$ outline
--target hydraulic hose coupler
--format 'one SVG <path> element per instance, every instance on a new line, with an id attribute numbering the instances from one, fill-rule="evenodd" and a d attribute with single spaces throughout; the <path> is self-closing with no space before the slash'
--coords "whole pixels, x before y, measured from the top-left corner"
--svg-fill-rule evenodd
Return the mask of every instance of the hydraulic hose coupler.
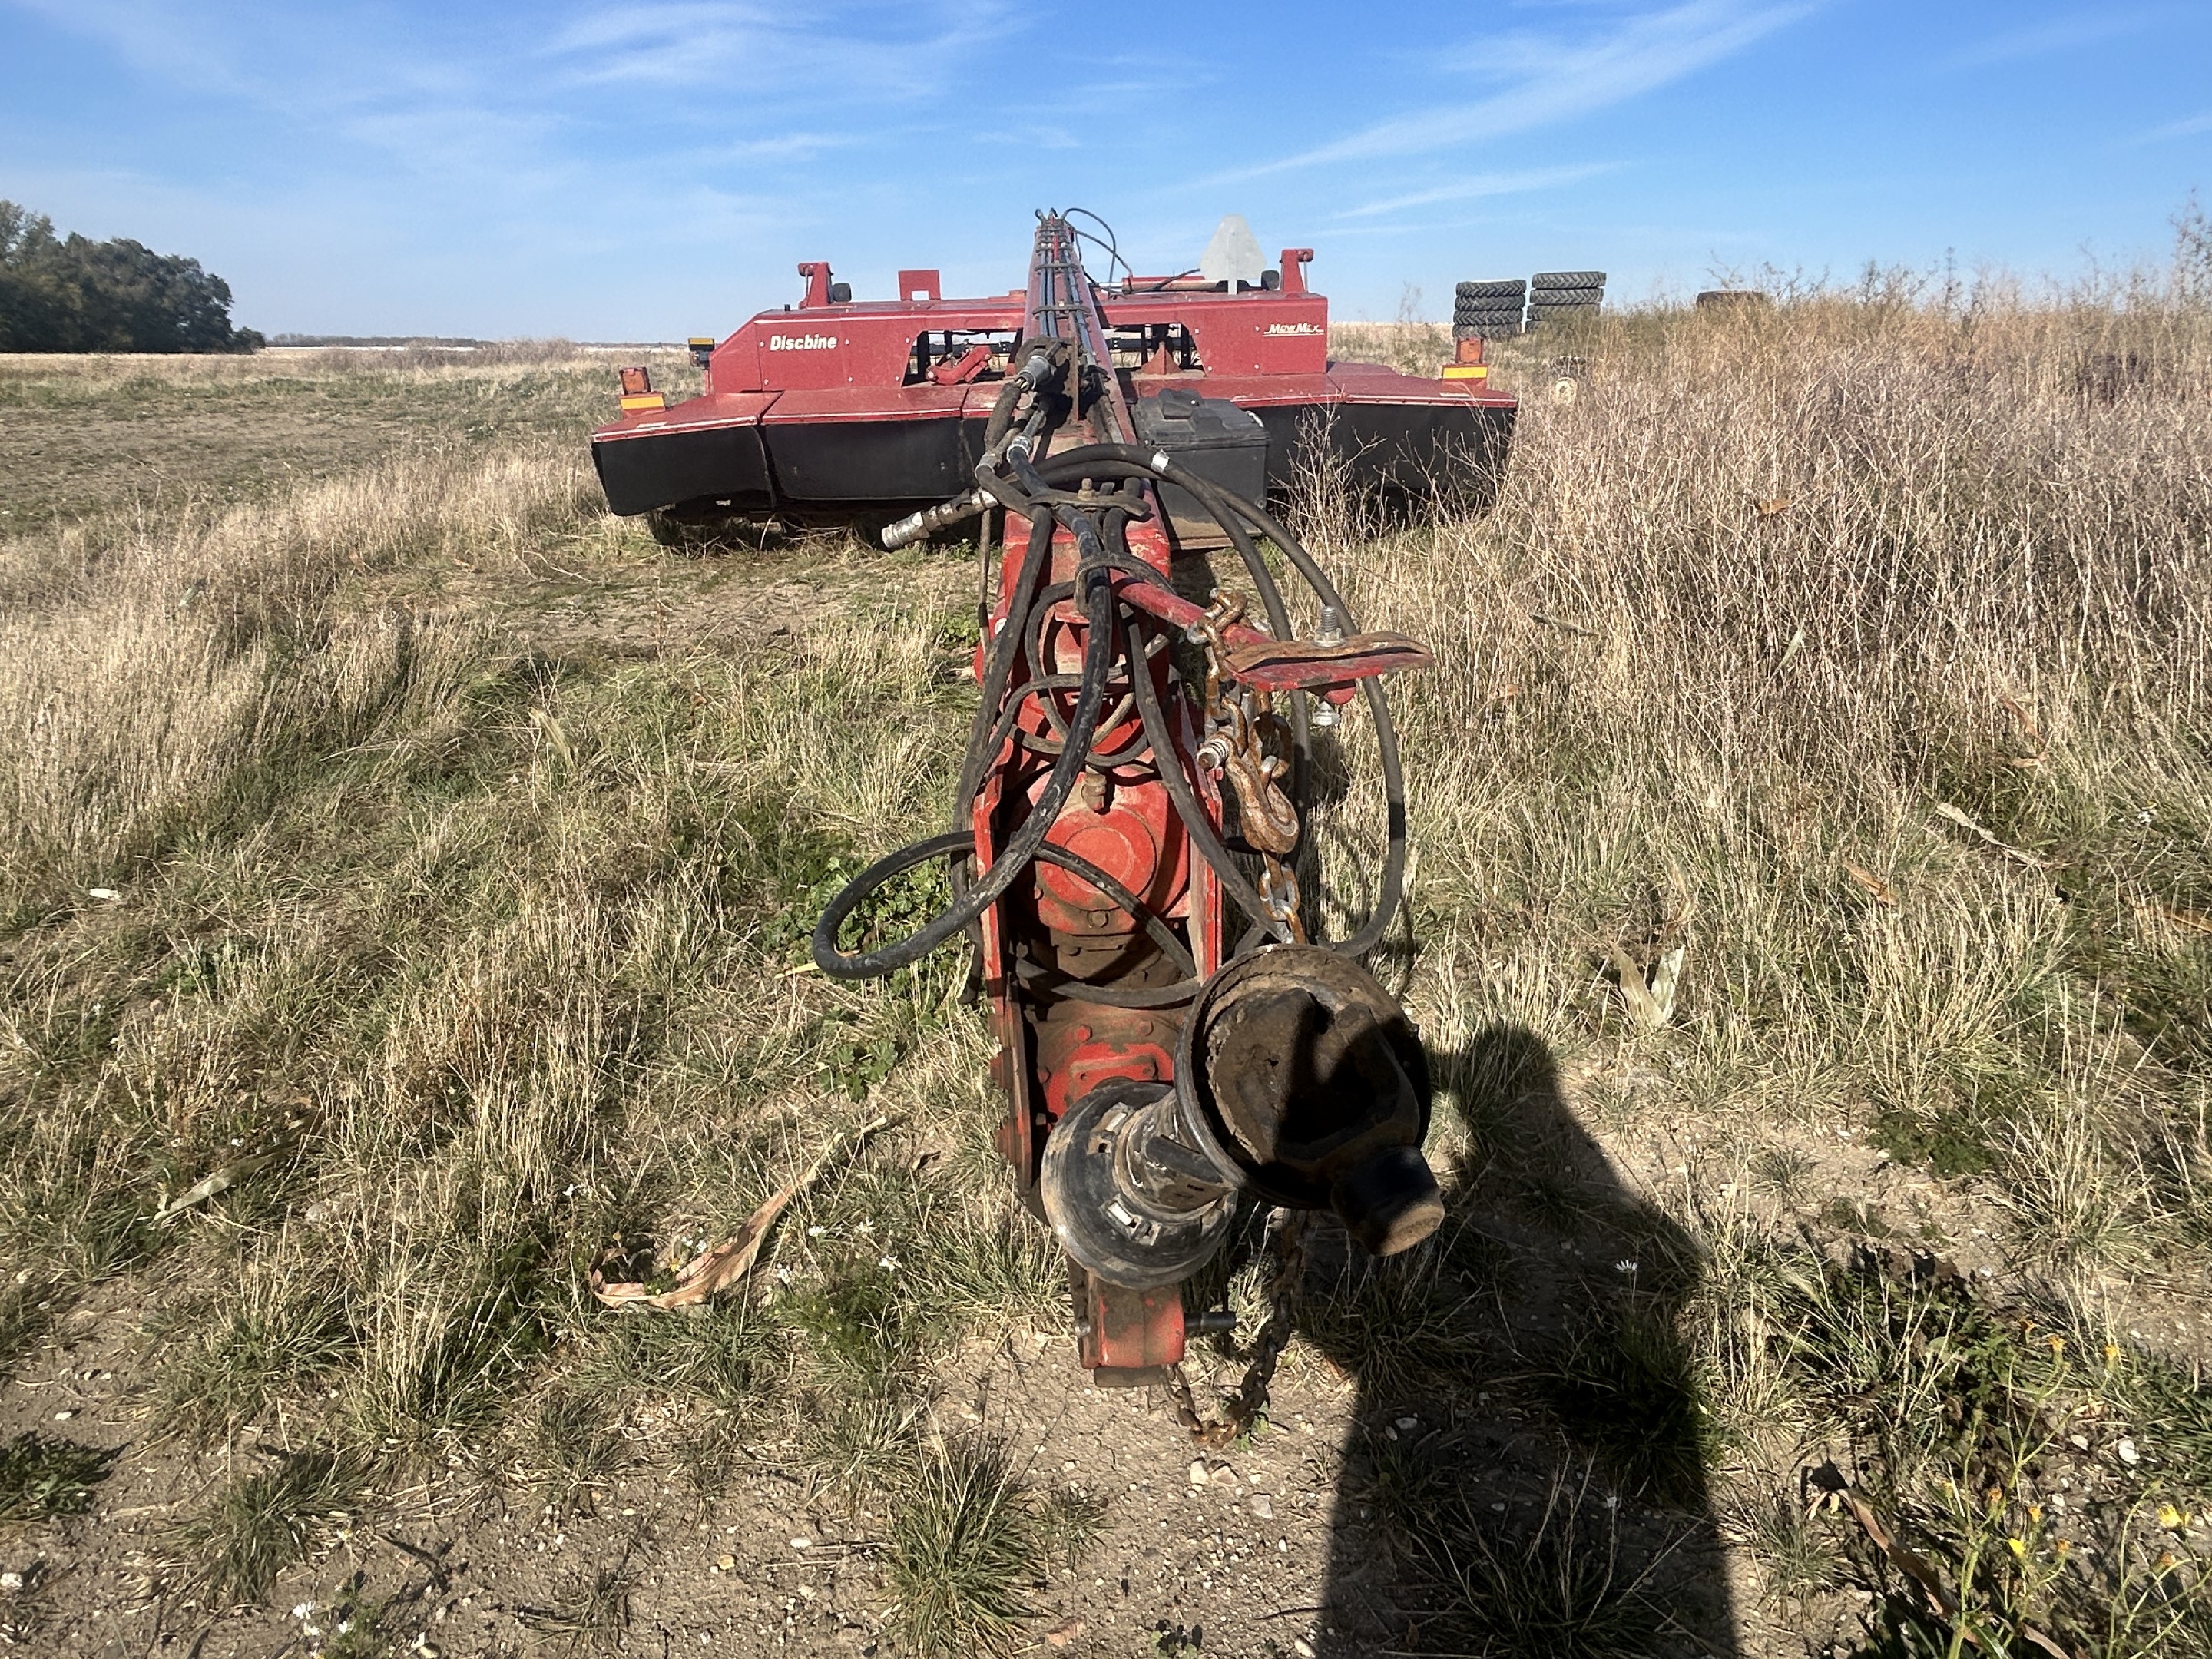
<path id="1" fill-rule="evenodd" d="M 989 504 L 989 497 L 981 489 L 975 489 L 895 521 L 880 532 L 880 544 L 888 550 L 896 550 L 921 540 L 936 531 L 981 514 Z"/>

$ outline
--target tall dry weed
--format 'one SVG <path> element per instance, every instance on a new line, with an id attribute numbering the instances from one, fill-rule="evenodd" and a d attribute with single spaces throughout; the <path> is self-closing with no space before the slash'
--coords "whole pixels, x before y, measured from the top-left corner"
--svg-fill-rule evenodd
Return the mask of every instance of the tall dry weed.
<path id="1" fill-rule="evenodd" d="M 2082 1170 L 2112 1175 L 2091 1238 L 2179 1220 L 2148 1198 L 2136 1111 L 2092 1114 L 2095 1153 L 2060 1133 L 2118 1042 L 2135 1054 L 2129 1095 L 2182 1134 L 2203 1048 L 2187 1034 L 2202 974 L 2146 919 L 2203 912 L 2212 882 L 2212 314 L 2176 304 L 1941 307 L 1820 298 L 1764 311 L 1612 318 L 1576 337 L 1583 381 L 1573 403 L 1526 398 L 1502 495 L 1486 518 L 1328 549 L 1367 619 L 1430 641 L 1438 664 L 1401 690 L 1419 854 L 1419 910 L 1448 956 L 1455 1024 L 1569 1008 L 1574 1048 L 1611 1028 L 1599 963 L 1608 949 L 1692 941 L 1678 1029 L 1649 1046 L 1679 1089 L 1741 1117 L 1956 1125 L 1983 1158 L 2050 1193 Z M 1516 347 L 1521 381 L 1542 387 L 1540 337 Z"/>
<path id="2" fill-rule="evenodd" d="M 171 512 L 103 517 L 0 544 L 0 911 L 20 903 L 41 875 L 62 872 L 88 886 L 114 878 L 115 863 L 183 802 L 205 799 L 243 767 L 309 745 L 333 750 L 365 740 L 381 723 L 416 726 L 489 649 L 471 628 L 419 628 L 401 617 L 363 615 L 341 595 L 368 577 L 425 561 L 466 569 L 519 568 L 603 511 L 586 459 L 548 446 L 481 453 L 412 453 L 257 503 L 185 502 Z"/>

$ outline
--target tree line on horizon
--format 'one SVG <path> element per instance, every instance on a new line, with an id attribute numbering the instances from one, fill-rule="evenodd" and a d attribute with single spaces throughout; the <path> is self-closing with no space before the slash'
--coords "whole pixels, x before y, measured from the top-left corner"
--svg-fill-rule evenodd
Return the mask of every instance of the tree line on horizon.
<path id="1" fill-rule="evenodd" d="M 0 198 L 0 352 L 234 353 L 257 350 L 265 343 L 258 331 L 234 326 L 230 319 L 231 292 L 226 282 L 189 257 L 161 254 L 129 238 L 95 241 L 76 233 L 58 236 L 50 218 Z"/>

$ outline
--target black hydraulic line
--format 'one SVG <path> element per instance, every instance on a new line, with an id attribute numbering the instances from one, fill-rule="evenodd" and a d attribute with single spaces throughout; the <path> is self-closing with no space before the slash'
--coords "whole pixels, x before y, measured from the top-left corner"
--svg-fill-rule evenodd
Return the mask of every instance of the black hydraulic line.
<path id="1" fill-rule="evenodd" d="M 1161 452 L 1131 445 L 1088 445 L 1050 457 L 1040 470 L 1048 477 L 1073 476 L 1099 462 L 1121 462 L 1188 489 L 1235 537 L 1231 521 L 1239 516 L 1277 546 L 1323 604 L 1335 609 L 1349 631 L 1358 627 L 1339 590 L 1295 536 L 1261 507 L 1193 473 Z M 1346 955 L 1364 955 L 1380 942 L 1402 900 L 1408 836 L 1401 761 L 1395 726 L 1380 681 L 1371 677 L 1360 684 L 1374 724 L 1383 776 L 1387 824 L 1386 852 L 1375 911 L 1358 932 L 1329 947 Z M 1270 623 L 1286 638 L 1290 631 L 1270 615 Z"/>
<path id="2" fill-rule="evenodd" d="M 1132 988 L 1091 982 L 1062 974 L 1036 963 L 1017 958 L 1014 971 L 1024 989 L 1045 997 L 1094 1003 L 1107 1006 L 1133 1009 L 1153 1009 L 1179 1006 L 1191 1002 L 1203 987 L 1203 981 L 1190 976 L 1166 987 Z"/>
<path id="3" fill-rule="evenodd" d="M 983 738 L 999 716 L 1022 645 L 1039 577 L 1044 569 L 1049 550 L 1052 521 L 1048 513 L 1041 508 L 1030 516 L 1030 538 L 1010 595 L 1008 614 L 994 643 L 979 689 L 980 698 L 960 778 L 954 794 L 953 826 L 963 827 L 970 815 L 974 796 L 981 787 L 982 772 L 996 757 L 997 743 L 984 746 Z"/>
<path id="4" fill-rule="evenodd" d="M 1246 529 L 1238 521 L 1235 499 L 1228 492 L 1187 471 L 1178 471 L 1176 483 L 1189 490 L 1227 534 L 1253 582 L 1271 630 L 1278 639 L 1292 639 L 1296 635 L 1279 587 Z M 1039 470 L 1047 479 L 1072 477 L 1133 476 L 1164 481 L 1166 475 L 1152 463 L 1162 457 L 1157 451 L 1139 463 L 1112 458 L 1131 453 L 1128 446 L 1093 445 L 1048 458 Z M 1309 714 L 1302 696 L 1291 700 L 1291 720 L 1295 763 L 1291 780 L 1291 793 L 1303 811 L 1312 759 Z M 1094 456 L 1107 459 L 1108 465 L 1101 469 Z M 1146 567 L 1143 574 L 1150 577 L 1158 574 Z"/>
<path id="5" fill-rule="evenodd" d="M 1148 674 L 1133 677 L 1139 709 L 1158 762 L 1157 771 L 1193 843 L 1242 910 L 1285 943 L 1292 942 L 1289 927 L 1271 911 L 1255 887 L 1235 865 L 1231 855 L 1216 834 L 1202 804 L 1198 800 L 1179 764 L 1174 764 L 1173 737 Z M 1135 610 L 1125 608 L 1124 621 L 1141 647 L 1146 639 L 1149 620 Z"/>
<path id="6" fill-rule="evenodd" d="M 1072 987 L 1081 987 L 1085 999 L 1127 1006 L 1169 1006 L 1190 998 L 1199 987 L 1194 958 L 1165 920 L 1111 874 L 1073 851 L 1046 840 L 1037 848 L 1036 861 L 1061 867 L 1097 890 L 1137 921 L 1154 943 L 1182 969 L 1186 977 L 1168 986 L 1118 994 L 1113 987 L 1091 987 L 1085 981 L 1038 967 L 1036 973 Z M 974 839 L 969 832 L 950 831 L 904 847 L 869 868 L 852 884 L 870 884 L 870 891 L 898 875 L 939 858 L 973 858 Z M 1116 1001 L 1122 994 L 1139 1000 Z M 1093 989 L 1106 994 L 1091 997 Z"/>
<path id="7" fill-rule="evenodd" d="M 1059 686 L 1067 677 L 1049 672 L 1042 661 L 1042 637 L 1050 606 L 1073 595 L 1073 582 L 1049 585 L 1036 595 L 1024 633 L 1024 647 L 1030 676 L 1018 696 L 1049 680 Z M 1098 724 L 1087 763 L 1100 770 L 1129 763 L 1130 757 L 1101 747 L 1098 741 L 1121 730 L 1134 710 L 1131 696 L 1125 693 Z M 1055 755 L 1061 751 L 1067 723 L 1051 698 L 1040 698 L 1039 708 L 1057 738 L 1050 739 L 1023 734 L 1024 746 L 1036 753 Z"/>
<path id="8" fill-rule="evenodd" d="M 1083 673 L 1066 750 L 1057 760 L 1028 818 L 983 875 L 961 896 L 908 939 L 866 952 L 848 954 L 837 950 L 836 939 L 842 924 L 862 901 L 890 878 L 930 856 L 910 857 L 912 848 L 890 856 L 849 882 L 824 910 L 811 936 L 813 962 L 832 977 L 854 979 L 884 976 L 917 960 L 977 920 L 1029 866 L 1083 770 L 1114 657 L 1115 600 L 1106 569 L 1086 564 L 1078 577 L 1088 582 L 1088 631 Z"/>
<path id="9" fill-rule="evenodd" d="M 1386 852 L 1375 911 L 1357 933 L 1331 947 L 1346 955 L 1362 956 L 1379 944 L 1402 902 L 1409 834 L 1401 759 L 1395 727 L 1379 677 L 1360 682 L 1375 732 L 1382 771 L 1386 812 Z M 1262 507 L 1217 487 L 1216 492 L 1280 550 L 1322 601 L 1336 611 L 1348 633 L 1358 631 L 1353 616 L 1330 578 L 1296 538 Z"/>

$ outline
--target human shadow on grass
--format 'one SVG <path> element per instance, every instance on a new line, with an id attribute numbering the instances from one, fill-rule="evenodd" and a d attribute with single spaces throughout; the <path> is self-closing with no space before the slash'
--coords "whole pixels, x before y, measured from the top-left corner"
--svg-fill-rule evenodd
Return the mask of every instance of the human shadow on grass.
<path id="1" fill-rule="evenodd" d="M 1704 1422 L 1680 1325 L 1698 1286 L 1698 1253 L 1678 1225 L 1624 1188 L 1565 1100 L 1551 1050 L 1528 1030 L 1500 1024 L 1431 1061 L 1438 1126 L 1456 1111 L 1471 1132 L 1472 1148 L 1460 1170 L 1443 1171 L 1448 1218 L 1431 1241 L 1383 1261 L 1361 1253 L 1331 1219 L 1311 1231 L 1301 1330 L 1359 1389 L 1354 1424 L 1341 1456 L 1328 1566 L 1313 1644 L 1322 1656 L 1481 1654 L 1504 1659 L 1601 1659 L 1674 1653 L 1727 1657 L 1738 1652 L 1730 1595 L 1707 1485 Z"/>

